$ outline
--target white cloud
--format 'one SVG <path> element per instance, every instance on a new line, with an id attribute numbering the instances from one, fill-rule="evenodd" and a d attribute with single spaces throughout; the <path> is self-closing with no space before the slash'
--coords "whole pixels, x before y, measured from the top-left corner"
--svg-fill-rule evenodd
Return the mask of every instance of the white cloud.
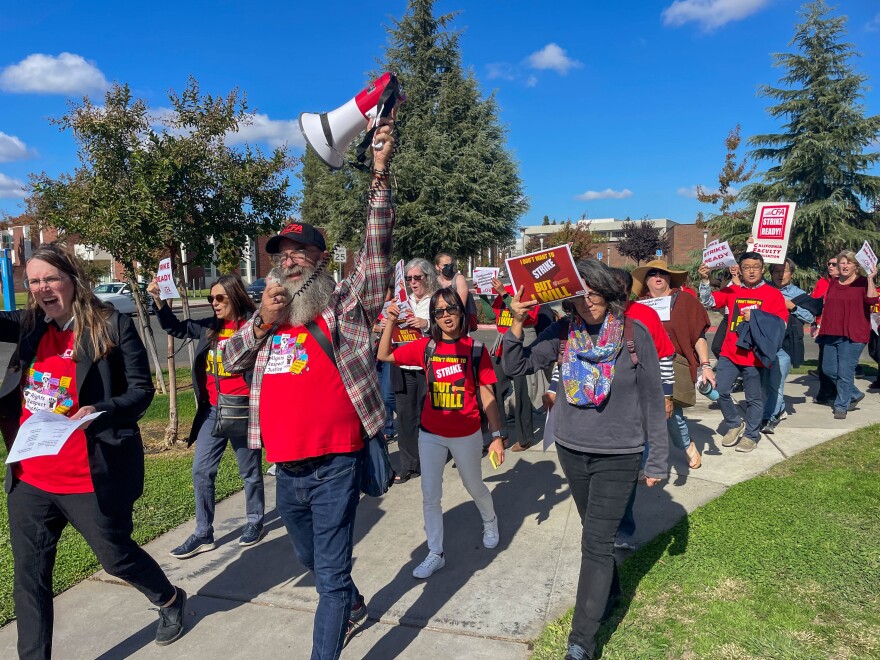
<path id="1" fill-rule="evenodd" d="M 526 60 L 527 65 L 534 69 L 543 70 L 554 70 L 562 75 L 566 75 L 570 69 L 583 66 L 582 63 L 567 56 L 565 52 L 561 47 L 554 43 L 549 43 L 542 49 L 528 56 Z"/>
<path id="2" fill-rule="evenodd" d="M 505 62 L 495 62 L 486 64 L 486 74 L 488 80 L 499 79 L 510 81 L 515 80 L 518 74 L 515 67 L 509 63 Z"/>
<path id="3" fill-rule="evenodd" d="M 0 132 L 0 162 L 8 162 L 27 159 L 33 156 L 34 152 L 26 146 L 24 142 L 17 137 Z"/>
<path id="4" fill-rule="evenodd" d="M 80 55 L 64 52 L 56 57 L 44 54 L 32 54 L 20 62 L 6 67 L 0 74 L 0 88 L 6 92 L 25 93 L 76 94 L 105 89 L 109 86 L 104 74 L 92 63 L 87 61 Z"/>
<path id="5" fill-rule="evenodd" d="M 705 30 L 710 31 L 720 27 L 730 22 L 744 19 L 762 9 L 769 4 L 770 0 L 677 0 L 664 10 L 662 14 L 665 25 L 676 27 L 692 22 L 698 23 Z"/>
<path id="6" fill-rule="evenodd" d="M 576 196 L 575 199 L 585 201 L 589 201 L 605 199 L 624 199 L 632 196 L 632 192 L 628 189 L 624 189 L 620 191 L 616 191 L 612 189 L 608 188 L 602 191 L 593 191 L 591 190 Z"/>
<path id="7" fill-rule="evenodd" d="M 256 113 L 251 116 L 252 122 L 247 125 L 241 125 L 237 132 L 228 134 L 225 141 L 229 145 L 245 143 L 266 143 L 273 147 L 278 147 L 286 145 L 290 147 L 304 147 L 305 143 L 297 120 L 275 120 L 264 114 Z"/>
<path id="8" fill-rule="evenodd" d="M 527 87 L 535 87 L 537 84 L 538 80 L 536 76 L 535 75 L 531 75 L 526 79 L 525 83 Z"/>
<path id="9" fill-rule="evenodd" d="M 865 30 L 869 32 L 875 32 L 880 31 L 880 13 L 877 13 L 865 26 Z"/>
<path id="10" fill-rule="evenodd" d="M 678 195 L 695 199 L 697 198 L 697 187 L 701 188 L 704 194 L 718 194 L 719 192 L 718 188 L 711 189 L 700 184 L 701 185 L 695 185 L 688 187 L 681 187 L 676 190 Z M 735 195 L 739 192 L 735 187 L 730 187 L 727 193 Z"/>
<path id="11" fill-rule="evenodd" d="M 0 198 L 7 199 L 25 198 L 26 194 L 24 189 L 26 184 L 21 180 L 12 178 L 0 172 Z"/>

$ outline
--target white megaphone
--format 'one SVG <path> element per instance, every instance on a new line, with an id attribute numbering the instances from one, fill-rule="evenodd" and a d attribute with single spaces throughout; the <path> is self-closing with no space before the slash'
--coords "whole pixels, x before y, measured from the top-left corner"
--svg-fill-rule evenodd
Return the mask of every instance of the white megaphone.
<path id="1" fill-rule="evenodd" d="M 392 73 L 387 72 L 372 82 L 352 99 L 338 108 L 326 113 L 302 113 L 299 117 L 299 126 L 307 143 L 324 163 L 334 170 L 340 169 L 345 163 L 344 153 L 356 136 L 367 128 L 369 118 L 389 115 L 399 94 L 396 78 Z"/>

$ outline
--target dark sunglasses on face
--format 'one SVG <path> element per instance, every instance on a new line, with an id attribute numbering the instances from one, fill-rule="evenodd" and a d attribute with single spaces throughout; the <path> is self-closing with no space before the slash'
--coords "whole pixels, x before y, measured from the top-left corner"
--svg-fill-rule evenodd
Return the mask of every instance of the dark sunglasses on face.
<path id="1" fill-rule="evenodd" d="M 836 267 L 838 266 L 838 262 L 834 261 L 830 261 L 826 264 L 829 266 Z"/>
<path id="2" fill-rule="evenodd" d="M 405 276 L 405 280 L 408 281 L 422 281 L 425 277 L 421 275 L 415 275 L 413 276 Z"/>
<path id="3" fill-rule="evenodd" d="M 219 303 L 223 303 L 227 300 L 228 296 L 224 294 L 218 294 L 216 295 L 208 295 L 207 298 L 209 304 L 213 304 L 215 300 Z"/>
<path id="4" fill-rule="evenodd" d="M 459 313 L 461 308 L 457 305 L 448 305 L 447 307 L 439 308 L 435 308 L 433 314 L 435 319 L 439 319 L 448 314 L 451 316 Z"/>
<path id="5" fill-rule="evenodd" d="M 650 278 L 659 276 L 667 274 L 664 272 L 666 271 L 655 270 L 651 270 L 646 273 L 646 277 Z"/>

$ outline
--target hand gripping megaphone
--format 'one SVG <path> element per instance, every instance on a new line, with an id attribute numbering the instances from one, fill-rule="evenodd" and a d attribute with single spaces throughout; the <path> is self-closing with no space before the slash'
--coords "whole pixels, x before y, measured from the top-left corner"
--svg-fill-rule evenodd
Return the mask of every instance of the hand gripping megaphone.
<path id="1" fill-rule="evenodd" d="M 337 109 L 324 113 L 302 113 L 299 118 L 299 126 L 307 143 L 324 163 L 334 170 L 340 169 L 345 163 L 345 151 L 357 135 L 365 130 L 371 117 L 388 117 L 396 104 L 404 100 L 395 74 L 387 72 L 372 82 L 352 99 Z M 359 149 L 358 159 L 362 164 L 368 157 L 361 152 L 367 152 L 369 143 L 366 139 Z M 367 138 L 372 139 L 372 133 Z"/>

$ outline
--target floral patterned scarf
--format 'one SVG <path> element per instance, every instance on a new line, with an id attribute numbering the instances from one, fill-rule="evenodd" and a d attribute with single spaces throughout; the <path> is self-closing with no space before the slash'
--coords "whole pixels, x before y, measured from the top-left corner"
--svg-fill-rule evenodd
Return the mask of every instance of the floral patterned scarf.
<path id="1" fill-rule="evenodd" d="M 569 335 L 561 367 L 561 376 L 568 403 L 582 407 L 600 407 L 609 394 L 614 374 L 615 363 L 623 345 L 623 320 L 615 318 L 610 312 L 603 321 L 596 344 L 594 345 L 584 320 L 577 314 L 572 315 L 569 326 Z"/>

